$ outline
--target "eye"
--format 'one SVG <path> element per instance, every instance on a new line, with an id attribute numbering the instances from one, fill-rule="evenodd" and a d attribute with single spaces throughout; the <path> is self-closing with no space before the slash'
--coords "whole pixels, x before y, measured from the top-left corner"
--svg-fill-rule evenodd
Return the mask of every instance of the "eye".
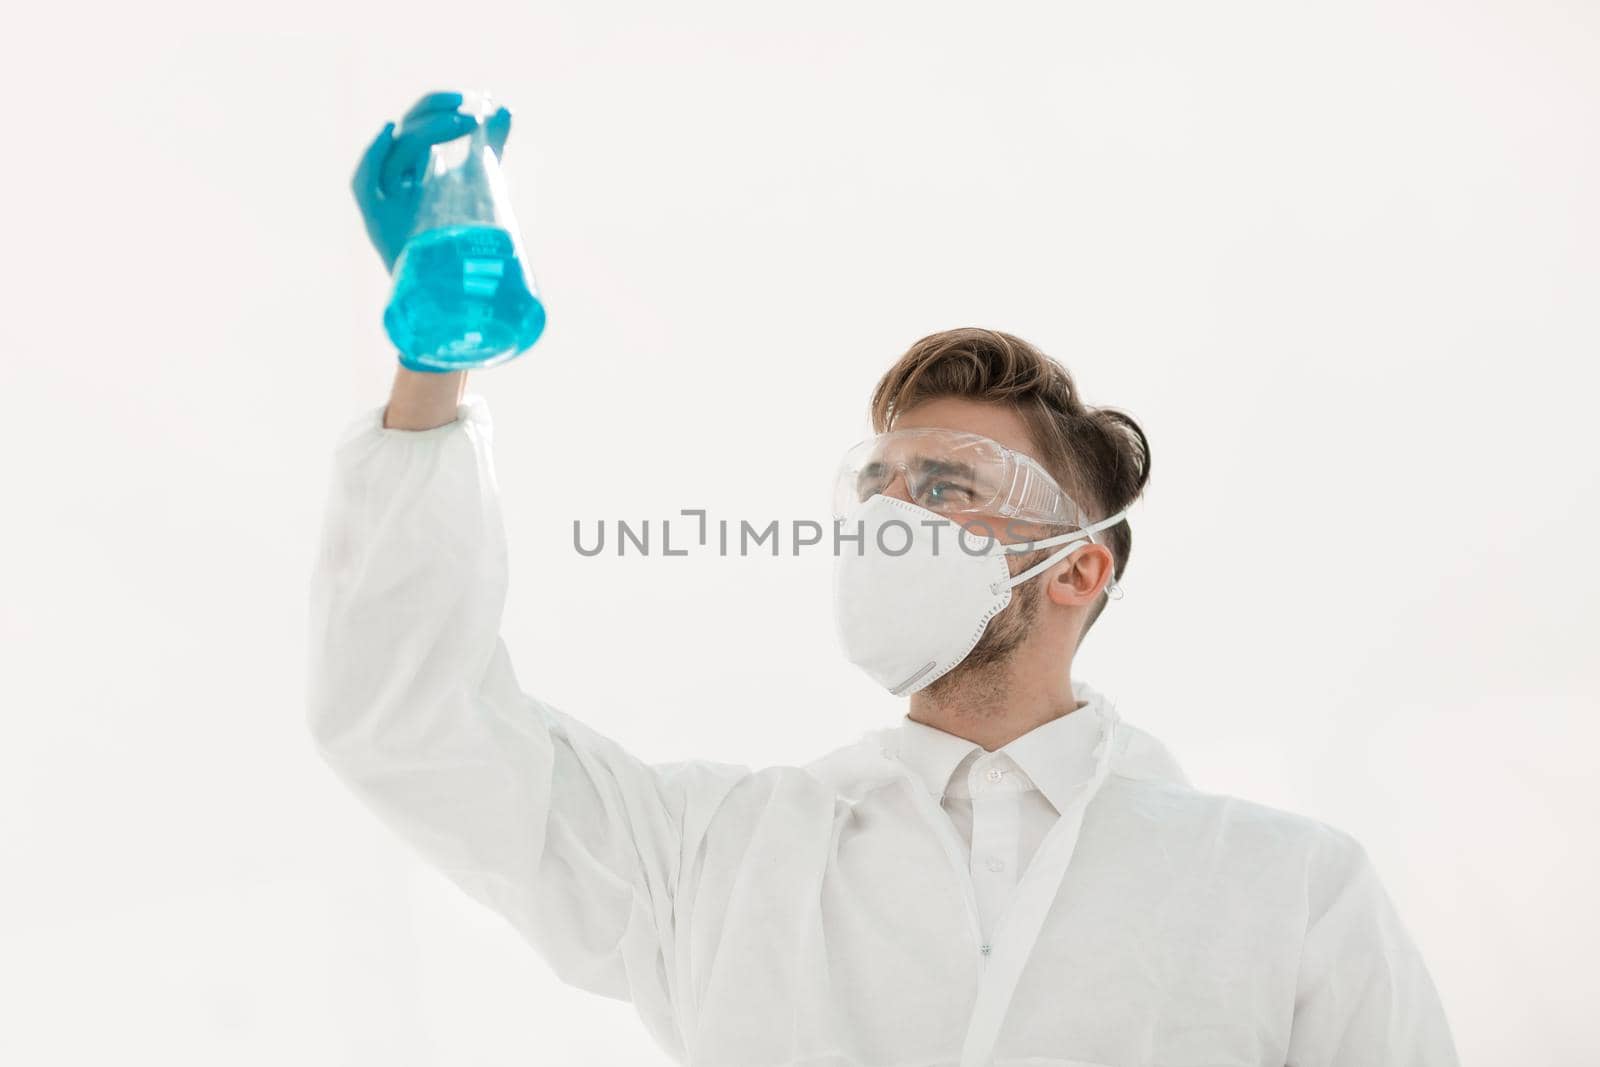
<path id="1" fill-rule="evenodd" d="M 956 481 L 944 480 L 931 482 L 922 494 L 924 505 L 932 510 L 960 508 L 970 506 L 974 499 L 974 494 L 970 486 Z"/>

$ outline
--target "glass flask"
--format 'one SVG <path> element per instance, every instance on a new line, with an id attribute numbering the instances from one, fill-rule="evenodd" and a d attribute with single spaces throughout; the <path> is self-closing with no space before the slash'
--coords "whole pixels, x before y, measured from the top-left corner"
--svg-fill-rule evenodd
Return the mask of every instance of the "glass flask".
<path id="1" fill-rule="evenodd" d="M 460 110 L 479 119 L 469 134 L 431 146 L 419 190 L 418 208 L 412 231 L 394 264 L 392 295 L 384 313 L 384 328 L 398 350 L 401 364 L 411 370 L 440 373 L 493 366 L 511 359 L 531 347 L 543 332 L 547 316 L 526 260 L 501 167 L 485 133 L 485 123 L 497 108 L 487 93 L 464 94 Z"/>

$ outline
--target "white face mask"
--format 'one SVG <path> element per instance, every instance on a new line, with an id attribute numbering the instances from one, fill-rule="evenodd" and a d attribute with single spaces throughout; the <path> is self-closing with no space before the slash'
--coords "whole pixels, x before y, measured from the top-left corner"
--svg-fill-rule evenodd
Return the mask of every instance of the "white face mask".
<path id="1" fill-rule="evenodd" d="M 869 497 L 842 521 L 834 569 L 835 617 L 839 638 L 848 659 L 896 696 L 917 692 L 955 667 L 972 651 L 992 618 L 1011 602 L 1012 589 L 1059 562 L 1098 531 L 1121 522 L 1127 510 L 1068 534 L 1009 546 L 981 533 L 967 533 L 954 521 L 907 501 L 879 494 Z M 1063 548 L 1016 576 L 1010 574 L 1006 556 L 1059 545 Z M 1121 595 L 1113 580 L 1105 591 L 1114 598 Z M 860 544 L 852 539 L 860 529 Z"/>

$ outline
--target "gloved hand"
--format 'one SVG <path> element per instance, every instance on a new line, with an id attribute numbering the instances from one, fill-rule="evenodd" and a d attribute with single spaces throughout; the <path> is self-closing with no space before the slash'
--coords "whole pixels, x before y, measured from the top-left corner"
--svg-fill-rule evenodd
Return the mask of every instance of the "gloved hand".
<path id="1" fill-rule="evenodd" d="M 352 180 L 352 189 L 363 216 L 366 230 L 386 269 L 391 272 L 412 227 L 418 204 L 422 175 L 431 145 L 452 140 L 473 130 L 479 120 L 458 110 L 463 98 L 459 92 L 441 92 L 424 95 L 404 116 L 397 136 L 394 123 L 387 123 L 364 153 Z M 511 124 L 511 113 L 502 106 L 485 123 L 486 137 L 497 157 L 501 157 Z"/>

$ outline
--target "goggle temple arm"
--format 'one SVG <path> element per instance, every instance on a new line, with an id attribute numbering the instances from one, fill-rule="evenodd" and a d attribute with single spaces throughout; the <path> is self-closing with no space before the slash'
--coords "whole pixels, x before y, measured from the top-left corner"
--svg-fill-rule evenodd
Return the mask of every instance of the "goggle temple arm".
<path id="1" fill-rule="evenodd" d="M 1019 544 L 1004 546 L 1003 551 L 1007 554 L 1017 554 L 1065 544 L 1086 538 L 1089 543 L 1100 543 L 1094 536 L 1095 532 L 1115 525 L 1124 519 L 1129 509 L 1125 508 L 1113 515 L 1071 533 Z M 1070 553 L 1070 549 L 1053 555 L 1011 579 L 1007 584 L 1014 587 L 1050 567 Z M 1118 600 L 1123 598 L 1124 593 L 1113 572 L 1103 591 L 1110 600 Z"/>

